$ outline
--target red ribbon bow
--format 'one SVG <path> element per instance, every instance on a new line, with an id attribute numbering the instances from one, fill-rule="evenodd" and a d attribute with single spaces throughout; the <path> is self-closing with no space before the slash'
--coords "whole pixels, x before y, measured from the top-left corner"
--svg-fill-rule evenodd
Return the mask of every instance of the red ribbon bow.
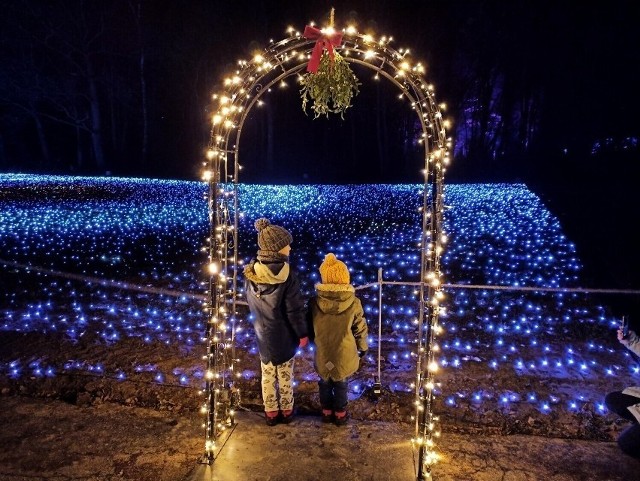
<path id="1" fill-rule="evenodd" d="M 336 47 L 340 46 L 342 39 L 342 33 L 337 31 L 328 35 L 316 28 L 311 26 L 305 26 L 303 37 L 311 40 L 317 40 L 307 67 L 308 72 L 316 73 L 318 69 L 321 57 L 325 48 L 327 50 L 332 60 L 334 59 L 334 46 Z"/>

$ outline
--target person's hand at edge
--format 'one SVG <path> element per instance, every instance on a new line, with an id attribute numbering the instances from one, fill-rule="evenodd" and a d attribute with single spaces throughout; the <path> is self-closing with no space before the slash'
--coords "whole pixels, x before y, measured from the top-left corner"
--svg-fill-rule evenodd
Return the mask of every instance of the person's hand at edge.
<path id="1" fill-rule="evenodd" d="M 623 334 L 623 333 L 622 329 L 618 329 L 617 332 L 617 338 L 619 342 L 625 346 L 627 346 L 629 343 L 629 337 L 631 336 L 627 335 L 626 338 Z M 629 331 L 629 333 L 630 335 L 632 331 Z"/>

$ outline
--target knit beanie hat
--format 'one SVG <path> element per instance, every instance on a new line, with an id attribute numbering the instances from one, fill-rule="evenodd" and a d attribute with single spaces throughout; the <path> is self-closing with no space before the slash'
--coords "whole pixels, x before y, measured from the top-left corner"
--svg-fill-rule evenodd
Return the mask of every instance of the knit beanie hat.
<path id="1" fill-rule="evenodd" d="M 272 251 L 277 252 L 293 242 L 293 239 L 290 233 L 282 227 L 276 225 L 272 225 L 268 219 L 264 218 L 260 218 L 255 221 L 255 227 L 258 232 L 258 245 L 261 250 L 266 251 Z"/>
<path id="2" fill-rule="evenodd" d="M 347 267 L 344 263 L 337 259 L 333 253 L 330 253 L 325 256 L 323 263 L 319 267 L 321 278 L 323 284 L 350 284 L 350 275 Z"/>

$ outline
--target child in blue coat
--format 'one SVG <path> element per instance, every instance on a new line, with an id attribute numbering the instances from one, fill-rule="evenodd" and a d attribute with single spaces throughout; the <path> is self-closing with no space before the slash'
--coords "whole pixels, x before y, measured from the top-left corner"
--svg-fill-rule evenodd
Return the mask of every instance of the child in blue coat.
<path id="1" fill-rule="evenodd" d="M 271 224 L 267 218 L 260 218 L 254 223 L 258 233 L 258 247 L 257 258 L 247 265 L 244 270 L 246 295 L 248 304 L 253 317 L 253 324 L 256 334 L 261 364 L 261 383 L 266 422 L 271 427 L 278 422 L 289 423 L 293 419 L 294 396 L 293 389 L 294 371 L 294 357 L 298 348 L 306 346 L 308 339 L 304 300 L 301 293 L 299 280 L 296 273 L 289 264 L 290 245 L 293 240 L 291 234 L 282 227 Z"/>

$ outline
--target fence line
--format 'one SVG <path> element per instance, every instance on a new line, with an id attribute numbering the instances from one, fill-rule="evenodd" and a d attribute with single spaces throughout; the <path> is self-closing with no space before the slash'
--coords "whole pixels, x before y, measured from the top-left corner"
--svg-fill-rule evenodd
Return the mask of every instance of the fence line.
<path id="1" fill-rule="evenodd" d="M 176 297 L 185 297 L 196 300 L 203 301 L 207 300 L 207 296 L 203 294 L 197 294 L 169 289 L 141 285 L 128 282 L 111 280 L 54 270 L 0 259 L 0 264 L 9 267 L 68 279 L 81 281 L 91 284 L 95 284 L 103 286 L 154 294 L 166 295 Z M 559 288 L 542 287 L 462 284 L 442 284 L 443 289 L 469 289 L 492 290 L 519 291 L 548 292 L 596 294 L 609 294 L 640 295 L 640 290 L 634 289 L 580 288 L 558 287 Z M 378 282 L 364 284 L 359 286 L 354 286 L 356 291 L 383 285 L 412 286 L 428 285 L 428 283 L 395 281 L 386 281 L 380 276 Z M 237 303 L 246 305 L 245 301 L 238 300 Z"/>
<path id="2" fill-rule="evenodd" d="M 461 289 L 503 290 L 527 291 L 548 292 L 577 293 L 584 293 L 593 294 L 597 293 L 618 294 L 625 294 L 640 295 L 640 290 L 628 289 L 612 289 L 590 288 L 567 288 L 557 287 L 559 288 L 543 287 L 513 286 L 491 285 L 454 284 L 442 284 L 442 288 Z M 420 286 L 421 282 L 382 281 L 384 284 L 395 285 L 407 285 Z"/>
<path id="3" fill-rule="evenodd" d="M 148 293 L 166 295 L 176 297 L 187 297 L 193 299 L 205 301 L 208 297 L 203 294 L 192 294 L 174 290 L 141 285 L 128 282 L 111 280 L 71 273 L 53 270 L 40 267 L 22 264 L 0 259 L 0 264 L 17 269 L 23 269 L 30 272 L 34 272 L 74 280 L 82 281 L 91 284 L 95 284 L 103 286 Z"/>

